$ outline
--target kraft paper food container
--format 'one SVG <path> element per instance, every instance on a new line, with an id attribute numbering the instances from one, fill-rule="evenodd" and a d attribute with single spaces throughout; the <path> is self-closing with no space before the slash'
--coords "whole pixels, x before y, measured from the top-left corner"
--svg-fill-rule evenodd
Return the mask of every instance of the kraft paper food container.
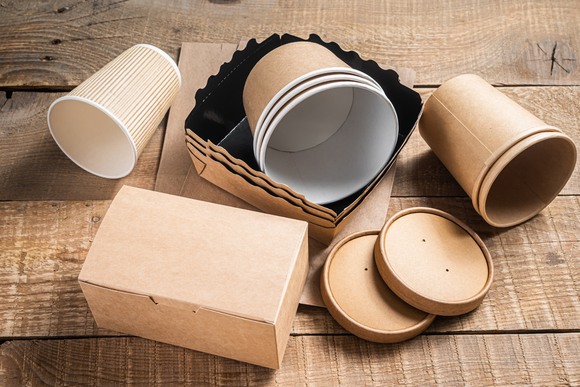
<path id="1" fill-rule="evenodd" d="M 232 168 L 236 170 L 238 174 L 256 185 L 272 191 L 273 195 L 282 197 L 292 202 L 308 211 L 318 214 L 326 219 L 333 220 L 332 212 L 330 209 L 317 205 L 312 205 L 305 200 L 303 196 L 298 195 L 287 187 L 281 184 L 274 182 L 266 177 L 263 173 L 258 173 L 245 162 L 230 155 L 223 147 L 214 145 L 211 142 L 207 143 L 203 142 L 195 133 L 188 129 L 186 138 L 186 142 L 190 144 L 203 154 L 213 158 L 221 163 L 228 168 Z"/>
<path id="2" fill-rule="evenodd" d="M 341 81 L 347 81 L 360 82 L 375 87 L 380 90 L 380 86 L 373 80 L 361 72 L 353 69 L 351 74 L 344 71 L 327 73 L 310 78 L 302 82 L 280 96 L 276 95 L 266 107 L 261 115 L 259 120 L 253 133 L 254 143 L 253 141 L 254 154 L 259 164 L 260 162 L 260 150 L 264 136 L 267 131 L 271 121 L 275 118 L 280 110 L 290 102 L 293 98 L 314 86 L 327 83 Z M 298 132 L 294 138 L 301 138 Z M 364 77 L 358 73 L 365 75 Z M 308 73 L 305 77 L 309 77 Z"/>
<path id="3" fill-rule="evenodd" d="M 74 162 L 85 170 L 98 176 L 112 179 L 121 178 L 129 174 L 176 96 L 181 84 L 181 76 L 176 64 L 165 52 L 151 45 L 139 44 L 128 49 L 65 96 L 58 99 L 51 104 L 47 115 L 49 129 L 54 139 L 64 153 Z"/>
<path id="4" fill-rule="evenodd" d="M 267 190 L 257 185 L 251 184 L 243 177 L 234 173 L 225 165 L 210 157 L 204 155 L 188 143 L 187 145 L 196 169 L 201 170 L 202 176 L 212 183 L 231 193 L 241 199 L 249 203 L 260 203 L 259 208 L 263 211 L 272 214 L 294 219 L 299 219 L 308 222 L 308 232 L 309 236 L 327 245 L 332 241 L 332 239 L 346 224 L 349 218 L 345 221 L 337 222 L 334 220 L 330 221 L 324 217 L 317 216 L 310 213 L 303 208 L 293 204 L 281 197 L 274 196 Z M 350 217 L 355 212 L 350 212 L 346 217 Z"/>
<path id="5" fill-rule="evenodd" d="M 114 199 L 96 235 L 79 276 L 80 285 L 98 326 L 113 330 L 275 369 L 280 367 L 308 269 L 307 223 L 295 220 L 124 186 Z"/>
<path id="6" fill-rule="evenodd" d="M 422 112 L 421 96 L 404 84 L 409 84 L 408 72 L 402 73 L 403 83 L 399 81 L 399 75 L 396 71 L 379 66 L 376 62 L 362 59 L 357 53 L 344 51 L 335 43 L 322 41 L 317 35 L 311 35 L 307 40 L 290 35 L 273 35 L 263 41 L 250 40 L 244 48 L 235 52 L 231 61 L 223 64 L 217 74 L 209 78 L 205 87 L 196 92 L 195 105 L 185 122 L 185 133 L 188 138 L 202 147 L 198 148 L 189 141 L 188 148 L 197 173 L 203 178 L 265 212 L 283 216 L 306 213 L 303 207 L 299 212 L 287 201 L 273 195 L 253 180 L 256 176 L 273 187 L 281 188 L 304 203 L 304 207 L 315 208 L 332 216 L 332 225 L 328 227 L 309 222 L 309 231 L 311 237 L 327 245 L 345 225 L 386 174 L 412 133 Z M 336 202 L 320 205 L 308 201 L 304 196 L 281 184 L 275 182 L 259 170 L 252 149 L 253 136 L 243 104 L 243 92 L 248 76 L 258 62 L 271 51 L 281 46 L 300 41 L 307 41 L 322 45 L 350 67 L 362 71 L 378 83 L 395 108 L 399 123 L 399 133 L 394 153 L 384 168 L 373 181 L 350 196 Z M 231 162 L 232 158 L 226 157 L 229 161 L 222 164 L 207 154 L 209 148 L 213 151 L 218 148 L 222 149 L 219 153 L 233 157 L 238 162 Z M 245 172 L 235 173 L 232 164 L 242 166 Z"/>
<path id="7" fill-rule="evenodd" d="M 332 316 L 346 329 L 357 336 L 370 341 L 385 343 L 400 342 L 416 336 L 428 328 L 434 319 L 435 315 L 424 312 L 408 304 L 391 291 L 382 279 L 375 263 L 374 250 L 378 238 L 379 230 L 359 232 L 349 236 L 337 243 L 328 256 L 321 275 L 321 291 L 324 302 Z"/>
<path id="8" fill-rule="evenodd" d="M 419 126 L 422 137 L 471 198 L 476 211 L 491 225 L 498 227 L 508 227 L 524 222 L 538 213 L 554 199 L 566 184 L 576 165 L 577 151 L 571 139 L 555 127 L 547 125 L 478 76 L 468 74 L 451 79 L 438 88 L 428 100 Z"/>
<path id="9" fill-rule="evenodd" d="M 488 250 L 477 234 L 461 221 L 449 214 L 436 209 L 417 207 L 401 211 L 388 220 L 381 231 L 375 249 L 375 260 L 380 274 L 391 290 L 406 302 L 423 311 L 439 315 L 450 316 L 466 313 L 480 305 L 492 284 L 494 272 L 493 263 Z"/>
<path id="10" fill-rule="evenodd" d="M 284 214 L 288 216 L 293 213 L 295 217 L 299 214 L 304 217 L 304 220 L 326 227 L 333 227 L 333 222 L 334 218 L 327 213 L 319 211 L 313 208 L 303 205 L 303 202 L 289 195 L 284 191 L 277 189 L 268 184 L 264 181 L 250 180 L 246 176 L 246 172 L 243 168 L 236 164 L 230 164 L 221 153 L 216 153 L 204 154 L 199 145 L 192 142 L 188 142 L 187 146 L 198 158 L 203 160 L 206 164 L 216 165 L 219 168 L 225 168 L 232 171 L 238 177 L 247 181 L 256 187 L 256 189 L 266 191 L 266 193 L 275 197 L 281 200 L 287 201 L 291 207 L 289 207 L 290 212 Z"/>
<path id="11" fill-rule="evenodd" d="M 297 96 L 284 107 L 270 125 L 263 141 L 259 160 L 266 175 L 273 180 L 288 186 L 293 190 L 304 195 L 308 201 L 320 204 L 332 203 L 352 194 L 372 181 L 389 161 L 396 145 L 398 134 L 398 122 L 395 110 L 383 92 L 375 87 L 357 82 L 332 82 L 326 84 L 318 85 Z"/>

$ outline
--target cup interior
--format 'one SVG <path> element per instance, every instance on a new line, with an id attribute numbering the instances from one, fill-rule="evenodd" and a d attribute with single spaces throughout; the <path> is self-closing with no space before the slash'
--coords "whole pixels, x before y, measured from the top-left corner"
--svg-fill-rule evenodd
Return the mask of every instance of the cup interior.
<path id="1" fill-rule="evenodd" d="M 254 130 L 253 144 L 255 157 L 259 164 L 260 150 L 264 136 L 272 120 L 285 105 L 296 96 L 302 93 L 306 90 L 316 85 L 329 82 L 340 81 L 355 81 L 365 83 L 380 89 L 380 85 L 373 79 L 363 72 L 354 69 L 344 68 L 325 68 L 306 74 L 285 86 L 270 102 L 263 111 L 258 121 Z"/>
<path id="2" fill-rule="evenodd" d="M 286 185 L 313 203 L 327 204 L 344 198 L 365 186 L 382 170 L 391 157 L 395 147 L 398 135 L 398 122 L 395 110 L 389 100 L 380 89 L 358 82 L 331 82 L 311 89 L 296 97 L 280 113 L 268 128 L 260 150 L 263 171 L 275 181 Z"/>
<path id="3" fill-rule="evenodd" d="M 109 112 L 91 101 L 78 97 L 67 97 L 56 100 L 51 106 L 48 115 L 49 128 L 55 140 L 64 153 L 73 161 L 82 168 L 98 176 L 112 179 L 124 177 L 130 173 L 136 162 L 137 156 L 135 147 L 126 130 L 120 122 Z"/>
<path id="4" fill-rule="evenodd" d="M 502 156 L 492 167 L 482 182 L 482 187 L 480 191 L 479 203 L 481 215 L 492 225 L 498 227 L 510 227 L 529 219 L 538 213 L 550 203 L 559 193 L 567 182 L 575 167 L 577 154 L 576 147 L 568 137 L 559 133 L 550 132 L 536 134 L 521 141 Z"/>

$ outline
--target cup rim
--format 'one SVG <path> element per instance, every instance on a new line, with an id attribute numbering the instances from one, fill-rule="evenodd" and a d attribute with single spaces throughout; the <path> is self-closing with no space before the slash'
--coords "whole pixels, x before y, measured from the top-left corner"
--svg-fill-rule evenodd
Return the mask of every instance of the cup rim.
<path id="1" fill-rule="evenodd" d="M 275 94 L 269 102 L 264 108 L 261 113 L 254 129 L 254 133 L 260 128 L 267 114 L 277 101 L 296 86 L 309 79 L 321 75 L 337 73 L 351 73 L 366 79 L 380 87 L 380 86 L 372 77 L 361 71 L 348 67 L 328 67 L 326 68 L 318 69 L 302 75 L 287 84 Z M 256 146 L 255 140 L 253 145 Z M 254 139 L 257 137 L 254 134 Z"/>
<path id="2" fill-rule="evenodd" d="M 259 165 L 260 161 L 260 149 L 262 148 L 264 137 L 272 121 L 285 106 L 289 102 L 295 97 L 308 90 L 322 84 L 334 82 L 347 81 L 351 81 L 366 84 L 372 87 L 377 87 L 381 91 L 383 90 L 378 83 L 370 81 L 366 78 L 359 77 L 357 74 L 343 73 L 329 73 L 317 76 L 311 80 L 307 80 L 297 85 L 279 98 L 273 105 L 267 113 L 263 122 L 256 126 L 254 133 L 253 143 L 254 156 Z"/>
<path id="3" fill-rule="evenodd" d="M 135 143 L 124 124 L 113 114 L 106 108 L 101 105 L 83 97 L 66 95 L 55 100 L 50 106 L 47 113 L 47 120 L 50 133 L 54 140 L 65 155 L 77 165 L 86 171 L 103 178 L 114 179 L 122 178 L 130 174 L 135 167 L 138 157 Z M 106 175 L 92 170 L 76 161 L 59 142 L 52 128 L 50 116 L 52 109 L 57 104 L 67 100 L 72 100 L 86 103 L 95 108 L 96 108 L 108 116 L 118 126 L 129 141 L 132 151 L 133 156 L 131 165 L 127 172 L 119 175 Z"/>
<path id="4" fill-rule="evenodd" d="M 497 179 L 513 160 L 529 149 L 545 141 L 558 139 L 571 143 L 573 148 L 576 149 L 571 139 L 566 135 L 560 131 L 542 131 L 524 138 L 515 144 L 500 156 L 490 168 L 483 178 L 479 187 L 478 204 L 478 211 L 487 223 L 495 227 L 510 227 L 527 221 L 540 212 L 551 203 L 568 182 L 575 168 L 576 162 L 571 165 L 566 177 L 561 182 L 549 200 L 538 210 L 531 211 L 522 218 L 514 219 L 503 223 L 491 219 L 488 214 L 487 209 L 487 199 Z M 575 156 L 577 151 L 574 151 Z"/>
<path id="5" fill-rule="evenodd" d="M 259 148 L 259 155 L 258 164 L 261 170 L 265 172 L 265 154 L 269 140 L 273 133 L 271 128 L 275 128 L 278 124 L 285 116 L 290 111 L 297 105 L 311 96 L 330 89 L 344 87 L 359 87 L 375 93 L 384 99 L 389 104 L 395 117 L 397 118 L 396 112 L 390 100 L 386 96 L 383 90 L 370 87 L 362 83 L 350 81 L 338 81 L 312 87 L 311 89 L 307 90 L 291 99 L 279 112 L 276 118 L 270 124 L 264 133 L 264 137 Z M 398 120 L 395 120 L 397 124 L 396 126 L 398 131 Z"/>

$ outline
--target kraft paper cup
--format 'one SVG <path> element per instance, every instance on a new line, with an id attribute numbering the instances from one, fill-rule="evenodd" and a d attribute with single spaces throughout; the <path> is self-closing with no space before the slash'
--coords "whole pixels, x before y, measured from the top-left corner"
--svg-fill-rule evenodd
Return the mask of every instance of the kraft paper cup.
<path id="1" fill-rule="evenodd" d="M 357 191 L 374 179 L 387 163 L 393 153 L 398 135 L 398 120 L 394 107 L 382 91 L 373 86 L 358 82 L 333 82 L 316 86 L 297 96 L 284 107 L 267 129 L 260 151 L 261 168 L 272 180 L 286 185 L 313 203 L 325 204 L 337 201 Z M 316 130 L 301 131 L 301 136 L 293 136 L 294 130 L 303 125 L 309 125 L 310 120 L 316 124 L 312 128 L 326 127 L 321 131 L 330 136 L 321 142 Z"/>
<path id="2" fill-rule="evenodd" d="M 264 110 L 279 93 L 284 93 L 284 89 L 296 84 L 308 78 L 316 76 L 316 71 L 332 68 L 351 69 L 348 65 L 338 58 L 330 51 L 321 45 L 309 42 L 295 42 L 280 46 L 267 54 L 254 66 L 245 83 L 243 93 L 243 103 L 249 124 L 253 135 L 259 119 Z"/>
<path id="3" fill-rule="evenodd" d="M 419 128 L 422 137 L 471 198 L 475 209 L 491 226 L 508 227 L 524 222 L 537 214 L 553 200 L 566 184 L 576 165 L 577 151 L 572 140 L 558 129 L 546 124 L 476 75 L 462 75 L 448 81 L 438 88 L 426 102 Z"/>
<path id="4" fill-rule="evenodd" d="M 48 111 L 48 125 L 54 139 L 64 153 L 74 162 L 82 168 L 98 176 L 113 179 L 124 177 L 132 171 L 140 155 L 172 103 L 181 85 L 181 76 L 176 64 L 166 53 L 151 45 L 139 44 L 127 50 L 81 84 L 66 96 L 60 98 L 53 102 Z"/>
<path id="5" fill-rule="evenodd" d="M 266 107 L 257 124 L 254 134 L 254 153 L 256 159 L 260 165 L 260 151 L 265 133 L 266 133 L 271 122 L 277 116 L 281 109 L 285 107 L 293 98 L 317 85 L 341 81 L 350 81 L 363 83 L 376 88 L 381 91 L 380 85 L 370 78 L 361 77 L 357 74 L 351 74 L 344 72 L 316 76 L 301 83 L 282 95 L 273 98 L 271 106 Z M 321 142 L 329 137 L 335 132 L 325 134 L 321 130 L 318 134 Z M 295 140 L 300 140 L 302 136 L 298 133 L 294 133 Z M 301 129 L 298 128 L 297 132 Z"/>

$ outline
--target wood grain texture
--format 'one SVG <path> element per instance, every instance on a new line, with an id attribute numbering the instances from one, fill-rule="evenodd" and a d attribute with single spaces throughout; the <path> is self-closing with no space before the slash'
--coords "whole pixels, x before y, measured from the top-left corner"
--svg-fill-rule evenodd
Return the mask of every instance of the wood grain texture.
<path id="1" fill-rule="evenodd" d="M 390 203 L 388 217 L 405 208 L 423 206 L 437 208 L 450 213 L 465 222 L 479 234 L 489 248 L 495 267 L 495 279 L 489 294 L 475 311 L 458 317 L 438 317 L 428 331 L 433 333 L 485 332 L 489 333 L 555 330 L 580 331 L 580 221 L 580 203 L 577 197 L 561 196 L 537 216 L 520 226 L 508 229 L 499 229 L 489 226 L 473 209 L 467 198 L 393 198 Z M 87 201 L 83 202 L 0 202 L 0 308 L 0 339 L 46 337 L 109 336 L 118 334 L 97 327 L 77 282 L 77 278 L 93 238 L 109 206 L 111 201 Z M 300 306 L 292 330 L 292 334 L 341 334 L 346 333 L 323 308 Z"/>
<path id="2" fill-rule="evenodd" d="M 235 1 L 217 0 L 200 0 L 173 2 L 158 0 L 135 1 L 123 0 L 81 0 L 32 1 L 4 0 L 0 9 L 0 87 L 26 89 L 37 87 L 65 89 L 70 90 L 130 46 L 140 43 L 155 44 L 176 60 L 181 42 L 187 41 L 236 43 L 243 37 L 265 38 L 274 32 L 306 36 L 311 33 L 320 34 L 324 39 L 336 41 L 346 50 L 357 50 L 365 57 L 395 66 L 414 68 L 417 72 L 416 85 L 437 85 L 453 76 L 465 73 L 476 73 L 494 84 L 515 85 L 578 85 L 580 76 L 578 67 L 580 7 L 572 0 L 519 0 L 506 2 L 474 0 L 400 1 L 395 0 L 371 2 L 362 0 L 337 2 L 285 0 L 274 2 L 262 0 Z"/>
<path id="3" fill-rule="evenodd" d="M 295 386 L 430 385 L 460 386 L 465 385 L 526 385 L 535 386 L 580 384 L 580 364 L 577 360 L 577 354 L 580 350 L 580 333 L 562 334 L 534 334 L 421 336 L 406 342 L 395 344 L 380 344 L 368 342 L 352 336 L 294 336 L 290 338 L 281 369 L 272 370 L 140 338 L 117 338 L 10 341 L 0 346 L 0 384 L 5 386 L 134 385 L 153 384 L 158 385 L 249 386 L 291 385 Z"/>
<path id="4" fill-rule="evenodd" d="M 14 92 L 10 99 L 6 99 L 6 92 L 0 92 L 0 200 L 101 200 L 112 199 L 121 186 L 125 184 L 149 189 L 153 189 L 161 152 L 165 122 L 161 123 L 153 137 L 141 156 L 133 172 L 124 179 L 110 180 L 96 177 L 77 166 L 62 153 L 50 135 L 46 119 L 46 114 L 51 103 L 63 93 Z M 399 156 L 392 196 L 466 196 L 466 194 L 416 131 Z M 580 145 L 580 87 L 501 87 L 502 91 L 548 124 L 558 127 Z M 567 195 L 580 194 L 580 168 L 577 168 L 562 193 Z M 425 100 L 435 89 L 418 89 Z"/>
<path id="5" fill-rule="evenodd" d="M 0 101 L 0 200 L 80 200 L 113 198 L 120 188 L 125 184 L 153 190 L 160 157 L 166 119 L 159 125 L 149 143 L 145 148 L 131 174 L 124 178 L 112 180 L 95 176 L 81 169 L 64 154 L 53 139 L 48 128 L 47 119 L 47 112 L 51 103 L 64 94 L 58 93 L 13 92 L 10 99 L 6 99 L 6 92 L 0 92 L 5 102 Z"/>

